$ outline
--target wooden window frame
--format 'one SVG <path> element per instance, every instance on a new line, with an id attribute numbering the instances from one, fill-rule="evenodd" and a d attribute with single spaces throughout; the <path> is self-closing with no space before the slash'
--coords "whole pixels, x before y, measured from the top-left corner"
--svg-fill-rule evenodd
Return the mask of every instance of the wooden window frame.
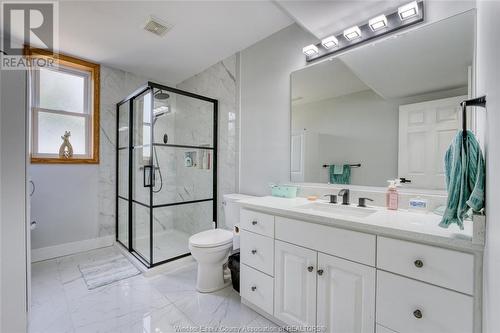
<path id="1" fill-rule="evenodd" d="M 90 82 L 91 92 L 88 93 L 88 99 L 89 114 L 74 114 L 62 110 L 62 114 L 81 116 L 85 119 L 86 127 L 86 140 L 90 140 L 90 144 L 86 144 L 89 150 L 88 155 L 81 157 L 81 155 L 77 155 L 71 158 L 65 158 L 49 156 L 33 156 L 33 147 L 37 142 L 34 133 L 38 134 L 35 128 L 31 132 L 32 135 L 31 144 L 32 149 L 30 155 L 32 164 L 99 164 L 100 125 L 99 121 L 100 117 L 100 65 L 62 54 L 53 54 L 51 51 L 26 47 L 25 50 L 25 56 L 29 58 L 36 58 L 53 59 L 56 63 L 76 72 L 84 72 L 89 74 L 88 78 Z M 45 111 L 31 103 L 30 109 L 32 117 L 37 116 L 39 112 Z M 92 126 L 87 126 L 90 119 Z M 50 113 L 57 113 L 53 109 Z"/>

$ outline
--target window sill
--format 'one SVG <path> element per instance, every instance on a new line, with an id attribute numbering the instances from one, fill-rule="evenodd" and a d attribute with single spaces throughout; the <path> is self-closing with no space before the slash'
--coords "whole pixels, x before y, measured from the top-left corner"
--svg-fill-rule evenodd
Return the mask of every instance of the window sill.
<path id="1" fill-rule="evenodd" d="M 99 164 L 99 159 L 98 157 L 92 158 L 73 158 L 69 159 L 57 158 L 32 157 L 31 157 L 31 164 Z"/>

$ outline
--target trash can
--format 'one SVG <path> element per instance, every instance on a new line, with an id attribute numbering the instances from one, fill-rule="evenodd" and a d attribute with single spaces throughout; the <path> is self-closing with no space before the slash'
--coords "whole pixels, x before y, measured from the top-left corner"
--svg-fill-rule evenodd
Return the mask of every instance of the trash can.
<path id="1" fill-rule="evenodd" d="M 239 252 L 233 254 L 229 256 L 228 263 L 228 267 L 230 270 L 233 289 L 237 291 L 239 293 L 240 287 L 239 289 L 240 273 L 240 253 Z"/>

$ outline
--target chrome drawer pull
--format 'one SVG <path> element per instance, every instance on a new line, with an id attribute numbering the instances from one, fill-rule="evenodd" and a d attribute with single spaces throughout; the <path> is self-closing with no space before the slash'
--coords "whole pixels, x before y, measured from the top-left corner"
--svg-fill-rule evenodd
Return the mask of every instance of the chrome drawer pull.
<path id="1" fill-rule="evenodd" d="M 414 264 L 417 268 L 422 268 L 423 266 L 424 265 L 422 260 L 416 260 L 415 259 Z"/>
<path id="2" fill-rule="evenodd" d="M 317 274 L 321 276 L 322 274 L 323 276 L 324 270 L 323 269 L 319 269 L 317 272 Z"/>
<path id="3" fill-rule="evenodd" d="M 254 220 L 253 222 L 252 220 L 252 225 L 257 225 L 258 221 Z"/>
<path id="4" fill-rule="evenodd" d="M 252 252 L 251 253 L 254 255 L 258 252 L 256 251 L 258 250 L 254 249 L 250 251 Z"/>
<path id="5" fill-rule="evenodd" d="M 418 309 L 414 311 L 413 314 L 415 318 L 420 319 L 423 317 L 422 312 L 422 311 Z"/>
<path id="6" fill-rule="evenodd" d="M 256 286 L 252 286 L 251 289 L 251 291 L 256 291 L 257 287 Z"/>
<path id="7" fill-rule="evenodd" d="M 310 272 L 312 272 L 314 268 L 313 266 L 309 266 L 308 268 L 307 266 L 307 270 Z"/>

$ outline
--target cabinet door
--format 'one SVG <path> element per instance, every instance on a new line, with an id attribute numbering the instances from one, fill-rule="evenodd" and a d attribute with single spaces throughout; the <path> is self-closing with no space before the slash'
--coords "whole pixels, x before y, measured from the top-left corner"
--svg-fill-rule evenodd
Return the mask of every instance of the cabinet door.
<path id="1" fill-rule="evenodd" d="M 274 316 L 289 325 L 307 326 L 316 324 L 316 288 L 317 252 L 297 246 L 279 241 L 275 241 L 275 303 Z"/>
<path id="2" fill-rule="evenodd" d="M 339 333 L 373 333 L 375 328 L 375 281 L 376 275 L 375 268 L 356 263 L 335 257 L 319 253 L 318 258 L 318 269 L 323 271 L 322 275 L 318 275 L 318 307 L 317 325 L 326 327 L 326 332 Z"/>

